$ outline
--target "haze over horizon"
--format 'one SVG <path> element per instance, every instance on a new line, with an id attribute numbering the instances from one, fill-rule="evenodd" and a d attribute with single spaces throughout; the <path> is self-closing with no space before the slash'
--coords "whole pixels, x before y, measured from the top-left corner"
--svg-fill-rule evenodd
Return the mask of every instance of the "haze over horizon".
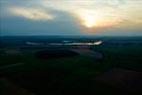
<path id="1" fill-rule="evenodd" d="M 142 6 L 142 1 L 140 0 L 83 0 L 85 1 L 79 0 L 0 0 L 0 29 L 1 35 L 55 35 L 82 35 L 103 36 L 142 36 Z"/>

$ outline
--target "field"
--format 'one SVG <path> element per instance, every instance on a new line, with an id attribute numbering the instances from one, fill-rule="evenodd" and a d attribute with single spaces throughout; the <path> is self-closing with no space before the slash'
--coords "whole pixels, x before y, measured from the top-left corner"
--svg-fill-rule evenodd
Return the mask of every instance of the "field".
<path id="1" fill-rule="evenodd" d="M 123 44 L 118 44 L 118 40 L 116 40 L 115 44 L 110 44 L 108 39 L 102 38 L 106 43 L 101 45 L 95 46 L 89 46 L 85 47 L 81 46 L 74 46 L 42 47 L 41 44 L 39 48 L 31 46 L 26 47 L 22 45 L 12 46 L 11 44 L 10 47 L 6 45 L 3 45 L 0 50 L 1 53 L 0 58 L 0 83 L 0 87 L 4 90 L 0 91 L 1 95 L 6 95 L 3 93 L 8 93 L 8 95 L 11 95 L 10 92 L 14 95 L 44 95 L 45 93 L 49 95 L 71 95 L 79 93 L 79 94 L 96 95 L 121 95 L 125 94 L 129 95 L 130 93 L 140 95 L 137 93 L 141 93 L 140 89 L 142 76 L 142 44 L 140 43 L 133 44 L 129 43 L 133 41 L 134 39 L 128 42 L 125 40 Z M 78 55 L 66 57 L 56 57 L 45 59 L 40 58 L 36 56 L 36 53 L 43 50 L 50 50 L 52 47 L 52 52 L 55 52 L 57 49 L 78 51 Z M 99 58 L 96 57 L 95 53 L 100 53 L 103 57 Z M 133 79 L 132 77 L 127 78 L 127 74 L 130 76 L 134 75 Z M 124 86 L 127 80 L 131 82 Z M 114 78 L 115 74 L 117 78 L 111 79 L 112 75 Z M 103 80 L 112 80 L 112 82 L 104 81 Z M 118 85 L 120 79 L 122 85 Z M 22 94 L 20 94 L 16 91 L 21 91 Z M 137 79 L 137 82 L 133 81 Z M 117 81 L 114 84 L 113 81 Z M 123 73 L 126 75 L 124 77 Z M 101 81 L 101 76 L 103 79 Z M 13 87 L 16 89 L 11 89 Z M 95 56 L 92 56 L 93 53 Z M 93 40 L 95 39 L 91 39 L 91 41 Z M 113 38 L 110 39 L 113 40 Z M 138 42 L 139 40 L 135 42 Z M 132 85 L 135 84 L 135 86 Z M 141 38 L 140 41 L 141 43 Z"/>

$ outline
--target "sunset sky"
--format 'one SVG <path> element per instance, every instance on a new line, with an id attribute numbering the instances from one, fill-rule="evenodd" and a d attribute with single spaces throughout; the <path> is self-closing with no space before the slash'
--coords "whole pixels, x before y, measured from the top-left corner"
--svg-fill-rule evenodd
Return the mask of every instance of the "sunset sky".
<path id="1" fill-rule="evenodd" d="M 81 35 L 112 36 L 142 36 L 142 0 L 0 0 L 0 34 L 3 35 Z"/>

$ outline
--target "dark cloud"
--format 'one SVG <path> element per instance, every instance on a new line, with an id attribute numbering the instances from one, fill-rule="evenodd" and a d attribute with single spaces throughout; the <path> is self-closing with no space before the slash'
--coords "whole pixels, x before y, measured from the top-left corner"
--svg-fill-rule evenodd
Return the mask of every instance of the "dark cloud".
<path id="1" fill-rule="evenodd" d="M 59 18 L 55 18 L 58 20 L 48 21 L 36 21 L 20 18 L 22 17 L 13 17 L 5 18 L 1 20 L 1 30 L 3 35 L 16 35 L 14 34 L 19 35 L 81 35 L 81 34 L 80 30 L 81 31 L 77 26 L 78 25 L 74 24 L 74 18 L 72 18 L 69 14 L 61 12 L 62 13 L 58 12 L 55 14 L 60 16 L 57 17 Z"/>
<path id="2" fill-rule="evenodd" d="M 74 17 L 71 13 L 72 12 L 76 11 L 75 10 L 71 10 L 74 6 L 75 5 L 77 6 L 74 8 L 78 8 L 82 7 L 82 4 L 79 3 L 77 4 L 72 3 L 71 9 L 67 6 L 70 9 L 65 9 L 63 9 L 67 7 L 63 4 L 65 3 L 64 2 L 57 4 L 57 6 L 52 3 L 53 7 L 48 7 L 48 5 L 44 4 L 42 6 L 41 1 L 42 0 L 0 0 L 0 27 L 1 35 L 82 35 L 84 30 L 77 24 L 81 23 L 77 21 L 80 21 Z M 46 20 L 35 20 L 27 19 L 21 16 L 13 16 L 8 10 L 14 7 L 17 8 L 29 8 L 43 10 L 48 13 L 56 17 L 54 19 L 50 21 Z M 124 27 L 126 28 L 107 29 L 109 30 L 103 29 L 97 30 L 96 29 L 94 33 L 91 34 L 100 35 L 142 35 L 142 30 L 141 28 L 137 29 L 135 26 L 133 30 L 127 29 L 129 27 Z M 118 7 L 123 7 L 126 11 L 126 15 L 124 16 L 122 13 L 122 17 L 123 16 L 127 18 L 127 15 L 129 19 L 121 19 L 124 21 L 119 24 L 128 24 L 128 22 L 131 23 L 133 23 L 129 21 L 132 20 L 136 21 L 135 18 L 137 17 L 138 13 L 134 13 L 136 14 L 136 17 L 131 18 L 127 11 L 127 7 L 126 5 L 126 10 L 125 7 L 124 8 L 125 4 L 127 3 L 122 0 L 118 0 L 119 2 L 118 6 L 117 5 L 104 4 L 106 7 L 113 8 L 113 9 L 118 8 L 117 10 L 119 14 L 119 10 L 121 12 Z M 88 5 L 89 9 L 88 10 L 92 9 L 94 12 L 96 7 L 99 10 L 101 5 L 96 6 L 92 4 L 93 8 Z M 134 11 L 137 6 L 133 6 L 135 7 L 132 7 Z M 61 7 L 61 5 L 64 5 L 64 6 L 65 7 Z M 103 5 L 101 8 L 103 10 Z M 107 10 L 106 10 L 103 12 L 107 12 Z M 125 0 L 126 1 L 130 1 L 129 0 Z M 132 12 L 131 10 L 128 11 Z M 70 3 L 67 4 L 70 5 Z M 85 3 L 84 3 L 85 5 L 87 4 Z M 118 16 L 117 13 L 116 16 Z"/>

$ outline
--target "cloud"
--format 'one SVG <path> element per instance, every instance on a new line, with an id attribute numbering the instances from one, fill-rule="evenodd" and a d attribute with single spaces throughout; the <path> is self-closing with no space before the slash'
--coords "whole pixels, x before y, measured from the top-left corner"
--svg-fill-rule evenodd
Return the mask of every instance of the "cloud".
<path id="1" fill-rule="evenodd" d="M 72 31 L 76 31 L 75 28 L 69 28 L 72 24 L 73 25 L 79 28 L 81 32 L 84 31 L 85 26 L 84 25 L 84 21 L 86 25 L 87 24 L 91 24 L 92 23 L 96 25 L 93 29 L 94 32 L 99 31 L 98 33 L 105 31 L 109 28 L 110 30 L 107 31 L 118 31 L 120 30 L 125 31 L 129 30 L 129 31 L 134 29 L 134 31 L 140 29 L 138 30 L 142 30 L 142 4 L 142 0 L 0 0 L 1 10 L 0 18 L 4 16 L 4 19 L 15 19 L 13 20 L 19 19 L 28 22 L 28 20 L 23 20 L 23 18 L 29 19 L 29 22 L 32 22 L 31 27 L 32 25 L 33 24 L 37 24 L 37 26 L 37 27 L 45 23 L 45 29 L 44 31 L 48 30 L 47 27 L 50 29 L 51 27 L 53 30 L 55 25 L 56 29 L 58 25 L 58 29 L 56 31 L 68 31 L 72 29 Z M 68 28 L 70 29 L 66 30 L 64 26 L 65 25 L 69 26 Z M 15 23 L 16 29 L 17 27 L 16 23 L 22 21 L 18 21 Z M 31 30 L 33 29 L 34 30 L 35 25 L 34 25 Z M 50 25 L 51 23 L 53 26 L 52 28 Z M 43 27 L 39 29 L 41 31 Z M 23 21 L 21 24 L 24 25 Z M 61 27 L 63 24 L 63 28 L 61 28 Z M 50 21 L 50 20 L 54 20 L 55 21 Z"/>
<path id="2" fill-rule="evenodd" d="M 12 15 L 22 17 L 33 20 L 53 20 L 54 18 L 54 16 L 50 14 L 46 11 L 40 9 L 34 8 L 29 8 L 17 7 L 13 7 L 15 8 L 10 8 L 9 11 L 10 11 Z"/>
<path id="3" fill-rule="evenodd" d="M 47 8 L 52 8 L 56 10 L 63 11 L 70 13 L 72 16 L 76 16 L 78 20 L 79 19 L 82 20 L 86 14 L 91 12 L 95 16 L 101 20 L 105 20 L 107 24 L 108 23 L 110 22 L 112 25 L 113 21 L 115 23 L 118 23 L 114 25 L 121 26 L 126 26 L 126 28 L 131 24 L 136 26 L 136 25 L 141 27 L 142 23 L 142 18 L 141 20 L 142 14 L 142 10 L 141 6 L 142 2 L 141 0 L 83 0 L 85 1 L 81 0 L 51 0 L 53 1 L 47 0 L 45 0 L 41 2 L 41 6 L 42 5 Z"/>
<path id="4" fill-rule="evenodd" d="M 66 12 L 72 16 L 78 18 L 75 20 L 81 20 L 84 14 L 88 13 L 89 11 L 91 11 L 95 14 L 101 17 L 99 17 L 99 18 L 103 17 L 102 19 L 102 21 L 105 16 L 105 21 L 106 19 L 111 20 L 108 22 L 118 21 L 115 23 L 117 23 L 121 22 L 121 26 L 124 24 L 130 24 L 128 23 L 134 24 L 132 23 L 137 24 L 135 23 L 141 24 L 142 22 L 142 20 L 140 19 L 142 16 L 142 10 L 141 6 L 142 2 L 141 0 L 83 0 L 44 0 L 38 1 L 40 0 L 25 0 L 23 1 L 15 0 L 16 3 L 13 3 L 13 2 L 9 0 L 9 1 L 7 0 L 9 3 L 4 2 L 9 5 L 10 12 L 15 16 L 20 16 L 24 17 L 28 19 L 35 20 L 52 20 L 56 17 L 58 17 L 58 15 L 53 15 L 52 12 L 53 10 Z M 80 16 L 81 14 L 81 18 Z M 62 20 L 64 20 L 63 18 Z M 80 23 L 79 21 L 78 23 Z M 123 22 L 125 23 L 122 23 Z"/>

